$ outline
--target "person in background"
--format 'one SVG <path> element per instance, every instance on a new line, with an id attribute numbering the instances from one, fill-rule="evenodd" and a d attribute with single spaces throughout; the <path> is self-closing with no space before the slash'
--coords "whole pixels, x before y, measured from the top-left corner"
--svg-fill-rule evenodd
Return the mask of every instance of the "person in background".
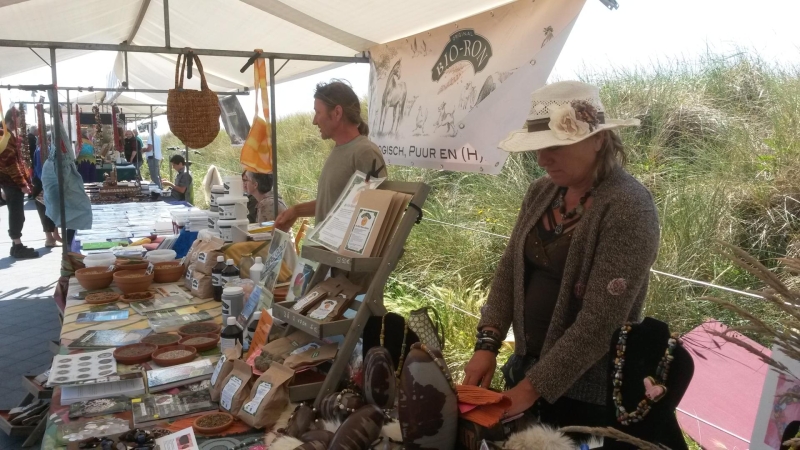
<path id="1" fill-rule="evenodd" d="M 315 113 L 313 124 L 317 126 L 323 139 L 332 139 L 336 144 L 324 164 L 317 186 L 317 198 L 312 201 L 294 205 L 283 212 L 275 219 L 275 227 L 286 232 L 301 217 L 315 217 L 316 224 L 320 224 L 330 211 L 334 204 L 345 188 L 352 175 L 357 171 L 368 173 L 375 169 L 380 169 L 378 176 L 385 177 L 387 173 L 384 160 L 380 149 L 368 139 L 368 125 L 361 116 L 361 106 L 358 97 L 349 85 L 341 81 L 317 84 L 314 96 L 314 107 Z"/>
<path id="2" fill-rule="evenodd" d="M 142 142 L 134 135 L 132 130 L 125 130 L 124 154 L 125 160 L 132 164 L 136 167 L 137 177 L 141 182 L 141 175 L 140 171 L 141 165 Z"/>
<path id="3" fill-rule="evenodd" d="M 243 171 L 242 174 L 243 191 L 248 200 L 247 206 L 248 210 L 247 218 L 249 223 L 256 223 L 257 219 L 257 208 L 258 202 L 249 192 L 249 179 L 247 175 L 247 171 Z"/>
<path id="4" fill-rule="evenodd" d="M 149 136 L 147 140 L 147 145 L 143 150 L 147 156 L 147 163 L 151 182 L 157 185 L 160 190 L 162 187 L 160 172 L 160 164 L 162 159 L 161 140 L 160 136 L 157 135 L 154 130 L 150 130 Z"/>
<path id="5" fill-rule="evenodd" d="M 535 90 L 525 128 L 513 132 L 497 146 L 508 152 L 535 151 L 536 162 L 548 174 L 532 181 L 520 209 L 511 237 L 498 265 L 485 306 L 481 308 L 475 352 L 465 367 L 464 384 L 489 387 L 495 372 L 497 354 L 512 324 L 516 348 L 502 369 L 511 406 L 504 414 L 509 417 L 528 411 L 549 426 L 605 426 L 609 407 L 606 403 L 609 371 L 609 348 L 612 336 L 624 323 L 640 321 L 649 281 L 649 270 L 656 258 L 660 233 L 657 209 L 649 191 L 623 168 L 626 158 L 625 149 L 615 128 L 638 125 L 638 120 L 615 120 L 607 117 L 596 87 L 584 83 L 564 81 Z"/>
<path id="6" fill-rule="evenodd" d="M 12 241 L 10 256 L 19 259 L 39 258 L 39 254 L 36 250 L 25 246 L 21 243 L 22 231 L 25 220 L 25 213 L 24 208 L 25 194 L 31 194 L 32 190 L 23 161 L 16 130 L 17 111 L 15 107 L 11 107 L 6 114 L 4 120 L 10 136 L 5 149 L 0 154 L 0 185 L 8 207 L 9 235 Z M 1 127 L 0 133 L 5 133 Z"/>
<path id="7" fill-rule="evenodd" d="M 32 185 L 32 190 L 31 195 L 34 199 L 35 205 L 44 231 L 46 236 L 45 246 L 49 248 L 55 247 L 63 241 L 59 232 L 53 221 L 46 215 L 46 208 L 43 199 L 38 199 L 39 194 L 43 192 L 43 187 L 41 179 L 42 173 L 42 166 L 43 162 L 41 158 L 41 149 L 38 145 L 35 147 L 31 147 L 32 151 L 33 166 Z M 54 147 L 48 142 L 50 152 L 54 151 Z"/>
<path id="8" fill-rule="evenodd" d="M 92 183 L 95 181 L 96 159 L 94 152 L 94 148 L 86 130 L 81 130 L 81 142 L 75 146 L 77 155 L 76 160 L 78 171 L 84 183 Z"/>
<path id="9" fill-rule="evenodd" d="M 275 221 L 275 201 L 277 200 L 278 206 L 278 215 L 287 209 L 287 207 L 282 198 L 278 195 L 276 199 L 271 193 L 273 185 L 273 178 L 272 174 L 264 174 L 247 171 L 247 175 L 248 181 L 246 185 L 249 194 L 253 196 L 257 201 L 257 212 L 256 223 Z"/>
<path id="10" fill-rule="evenodd" d="M 162 185 L 172 188 L 171 197 L 174 199 L 184 201 L 190 201 L 192 188 L 192 175 L 188 172 L 185 158 L 181 155 L 173 155 L 170 159 L 171 166 L 177 173 L 174 183 L 162 178 Z"/>

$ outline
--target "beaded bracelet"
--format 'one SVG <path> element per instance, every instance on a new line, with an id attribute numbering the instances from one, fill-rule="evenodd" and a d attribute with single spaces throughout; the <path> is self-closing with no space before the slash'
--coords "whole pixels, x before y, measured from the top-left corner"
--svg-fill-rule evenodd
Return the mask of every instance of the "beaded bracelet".
<path id="1" fill-rule="evenodd" d="M 490 351 L 496 354 L 498 354 L 500 349 L 500 346 L 493 343 L 477 341 L 474 347 L 474 351 L 485 350 Z"/>

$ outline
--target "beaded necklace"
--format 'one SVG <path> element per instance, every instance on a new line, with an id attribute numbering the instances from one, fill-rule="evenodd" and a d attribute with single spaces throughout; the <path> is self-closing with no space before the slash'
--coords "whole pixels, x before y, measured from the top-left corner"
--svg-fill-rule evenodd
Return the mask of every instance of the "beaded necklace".
<path id="1" fill-rule="evenodd" d="M 562 222 L 555 226 L 553 231 L 557 235 L 561 235 L 564 229 L 564 223 L 575 217 L 581 217 L 585 209 L 584 205 L 588 199 L 593 193 L 596 188 L 593 187 L 583 195 L 579 200 L 579 204 L 574 208 L 568 212 L 566 210 L 566 205 L 565 196 L 568 188 L 559 188 L 557 196 L 552 205 L 552 209 L 558 209 L 562 220 Z"/>
<path id="2" fill-rule="evenodd" d="M 623 425 L 628 425 L 642 421 L 649 412 L 653 403 L 659 402 L 667 393 L 666 384 L 671 363 L 674 359 L 673 354 L 676 347 L 681 344 L 678 333 L 672 333 L 668 341 L 668 346 L 657 368 L 655 377 L 649 376 L 644 379 L 645 391 L 645 396 L 638 404 L 636 410 L 627 412 L 622 402 L 622 395 L 621 391 L 623 380 L 623 370 L 625 363 L 625 354 L 628 335 L 631 330 L 631 326 L 629 322 L 621 327 L 616 348 L 615 369 L 613 384 L 613 398 L 616 411 L 617 421 Z"/>

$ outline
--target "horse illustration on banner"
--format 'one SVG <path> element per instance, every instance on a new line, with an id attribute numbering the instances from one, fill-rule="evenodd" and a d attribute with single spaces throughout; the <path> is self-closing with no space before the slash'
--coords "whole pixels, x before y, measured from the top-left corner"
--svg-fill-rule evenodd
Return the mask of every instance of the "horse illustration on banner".
<path id="1" fill-rule="evenodd" d="M 402 59 L 398 59 L 387 77 L 387 81 L 382 99 L 382 103 L 380 123 L 380 131 L 384 133 L 387 109 L 392 108 L 392 123 L 389 130 L 389 134 L 396 133 L 403 119 L 407 93 L 406 83 L 400 81 L 401 77 L 401 63 Z"/>

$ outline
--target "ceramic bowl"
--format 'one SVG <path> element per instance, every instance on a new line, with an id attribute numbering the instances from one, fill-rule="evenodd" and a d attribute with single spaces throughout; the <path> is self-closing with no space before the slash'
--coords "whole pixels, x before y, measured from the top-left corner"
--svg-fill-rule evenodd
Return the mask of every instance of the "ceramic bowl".
<path id="1" fill-rule="evenodd" d="M 180 264 L 180 261 L 170 261 L 166 262 L 158 262 L 154 263 L 154 282 L 159 283 L 171 283 L 179 281 L 183 276 L 185 270 L 185 266 Z"/>
<path id="2" fill-rule="evenodd" d="M 181 339 L 179 344 L 187 346 L 194 347 L 199 352 L 207 350 L 216 347 L 220 339 L 220 335 L 216 333 L 208 333 L 206 334 L 202 334 L 186 336 Z M 190 341 L 196 341 L 193 343 Z"/>
<path id="3" fill-rule="evenodd" d="M 85 299 L 85 303 L 92 305 L 99 305 L 111 303 L 114 303 L 120 300 L 120 294 L 113 292 L 97 292 L 99 293 L 88 294 Z"/>
<path id="4" fill-rule="evenodd" d="M 197 351 L 194 347 L 182 345 L 173 345 L 167 347 L 161 348 L 152 353 L 152 357 L 153 361 L 160 366 L 164 367 L 182 364 L 193 360 L 197 356 Z"/>
<path id="5" fill-rule="evenodd" d="M 162 348 L 178 344 L 182 337 L 178 335 L 174 334 L 166 333 L 158 333 L 156 334 L 152 334 L 145 337 L 141 340 L 141 343 L 144 343 L 156 345 L 159 349 Z"/>
<path id="6" fill-rule="evenodd" d="M 214 333 L 219 333 L 221 328 L 219 324 L 212 322 L 199 322 L 197 323 L 193 323 L 181 326 L 178 330 L 178 334 L 184 337 Z"/>
<path id="7" fill-rule="evenodd" d="M 84 289 L 91 290 L 103 289 L 108 287 L 111 283 L 115 272 L 111 271 L 108 271 L 108 267 L 93 267 L 91 268 L 86 268 L 80 269 L 75 272 L 75 275 L 79 283 Z"/>
<path id="8" fill-rule="evenodd" d="M 151 284 L 154 278 L 154 274 L 147 275 L 144 270 L 123 270 L 121 271 L 117 271 L 113 274 L 113 278 L 116 285 L 124 294 L 128 294 L 147 291 Z"/>
<path id="9" fill-rule="evenodd" d="M 137 343 L 120 347 L 114 350 L 113 354 L 118 363 L 129 365 L 136 364 L 140 364 L 149 361 L 151 358 L 152 353 L 158 349 L 157 345 L 144 343 Z"/>
<path id="10" fill-rule="evenodd" d="M 234 422 L 234 418 L 231 414 L 223 412 L 213 412 L 211 413 L 202 415 L 195 420 L 192 425 L 193 429 L 198 433 L 212 435 L 217 434 L 232 426 Z M 218 424 L 214 425 L 207 425 L 203 423 L 212 417 L 220 417 L 217 420 Z"/>
<path id="11" fill-rule="evenodd" d="M 139 292 L 127 294 L 121 296 L 120 301 L 127 303 L 131 303 L 148 301 L 154 299 L 154 293 L 147 291 L 143 292 Z"/>
<path id="12" fill-rule="evenodd" d="M 145 269 L 149 266 L 149 261 L 145 261 L 140 259 L 117 259 L 115 263 L 117 270 L 136 270 Z"/>

